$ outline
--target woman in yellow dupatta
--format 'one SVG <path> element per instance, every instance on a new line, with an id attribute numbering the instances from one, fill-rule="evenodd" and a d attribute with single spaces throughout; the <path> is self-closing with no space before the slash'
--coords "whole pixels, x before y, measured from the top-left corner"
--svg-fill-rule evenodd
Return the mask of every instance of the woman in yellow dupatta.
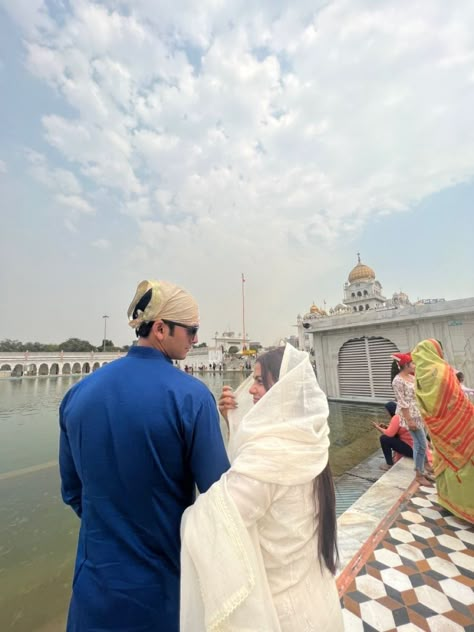
<path id="1" fill-rule="evenodd" d="M 420 342 L 411 354 L 416 368 L 416 395 L 418 406 L 422 414 L 434 448 L 434 471 L 440 504 L 457 516 L 474 524 L 474 406 L 465 395 L 452 367 L 444 360 L 441 345 L 435 340 L 430 339 Z"/>

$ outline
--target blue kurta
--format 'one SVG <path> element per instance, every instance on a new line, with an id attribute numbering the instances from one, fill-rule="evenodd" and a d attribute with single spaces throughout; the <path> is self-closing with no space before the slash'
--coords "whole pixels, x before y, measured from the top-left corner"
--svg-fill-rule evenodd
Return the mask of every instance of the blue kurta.
<path id="1" fill-rule="evenodd" d="M 132 348 L 125 358 L 112 362 L 73 386 L 65 396 L 60 409 L 60 466 L 63 499 L 81 517 L 81 524 L 68 625 L 68 632 L 179 632 L 180 523 L 183 511 L 193 502 L 195 484 L 204 493 L 229 466 L 220 430 L 215 400 L 203 383 L 178 369 L 158 350 L 138 346 Z"/>

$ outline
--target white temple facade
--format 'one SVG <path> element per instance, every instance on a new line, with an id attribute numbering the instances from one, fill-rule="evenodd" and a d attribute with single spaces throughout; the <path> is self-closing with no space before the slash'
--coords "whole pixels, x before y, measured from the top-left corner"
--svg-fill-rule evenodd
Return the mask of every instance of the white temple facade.
<path id="1" fill-rule="evenodd" d="M 348 275 L 348 280 L 344 285 L 344 295 L 343 302 L 328 310 L 322 309 L 314 303 L 306 314 L 297 316 L 298 347 L 310 353 L 315 366 L 320 385 L 331 399 L 374 402 L 385 402 L 394 398 L 390 380 L 391 356 L 395 351 L 410 352 L 418 342 L 426 338 L 436 338 L 442 342 L 446 358 L 456 369 L 464 372 L 467 385 L 474 384 L 474 298 L 470 298 L 447 301 L 443 299 L 424 299 L 412 304 L 405 292 L 395 292 L 389 300 L 382 295 L 382 287 L 373 269 L 362 263 L 358 254 L 358 262 Z"/>

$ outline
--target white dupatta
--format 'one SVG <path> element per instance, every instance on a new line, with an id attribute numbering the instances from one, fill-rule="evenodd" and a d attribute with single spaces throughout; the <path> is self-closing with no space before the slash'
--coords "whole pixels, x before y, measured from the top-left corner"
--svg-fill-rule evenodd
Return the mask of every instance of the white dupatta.
<path id="1" fill-rule="evenodd" d="M 181 560 L 181 632 L 280 632 L 280 627 L 270 592 L 260 549 L 257 526 L 246 527 L 228 490 L 225 474 L 184 513 L 181 530 L 182 541 Z M 245 381 L 235 393 L 239 408 L 229 413 L 229 454 L 233 471 L 263 482 L 287 486 L 304 484 L 316 478 L 326 466 L 328 458 L 329 432 L 327 421 L 329 411 L 326 397 L 319 386 L 307 354 L 286 345 L 278 382 L 253 406 L 248 390 L 252 377 Z"/>

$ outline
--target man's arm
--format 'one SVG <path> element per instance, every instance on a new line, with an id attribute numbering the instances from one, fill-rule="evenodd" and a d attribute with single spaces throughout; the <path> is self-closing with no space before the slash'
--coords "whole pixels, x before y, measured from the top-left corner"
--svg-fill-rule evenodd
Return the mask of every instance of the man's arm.
<path id="1" fill-rule="evenodd" d="M 64 503 L 70 505 L 77 515 L 81 518 L 82 512 L 82 484 L 77 472 L 73 459 L 66 428 L 64 417 L 65 400 L 63 401 L 60 408 L 60 435 L 59 458 L 59 463 L 61 482 L 61 492 Z"/>
<path id="2" fill-rule="evenodd" d="M 197 486 L 201 493 L 205 492 L 213 483 L 220 479 L 223 473 L 229 469 L 230 465 L 225 448 L 219 422 L 219 418 L 215 402 L 210 392 L 209 395 L 203 398 L 192 422 L 192 427 L 187 429 L 187 440 L 188 456 L 192 473 Z"/>

